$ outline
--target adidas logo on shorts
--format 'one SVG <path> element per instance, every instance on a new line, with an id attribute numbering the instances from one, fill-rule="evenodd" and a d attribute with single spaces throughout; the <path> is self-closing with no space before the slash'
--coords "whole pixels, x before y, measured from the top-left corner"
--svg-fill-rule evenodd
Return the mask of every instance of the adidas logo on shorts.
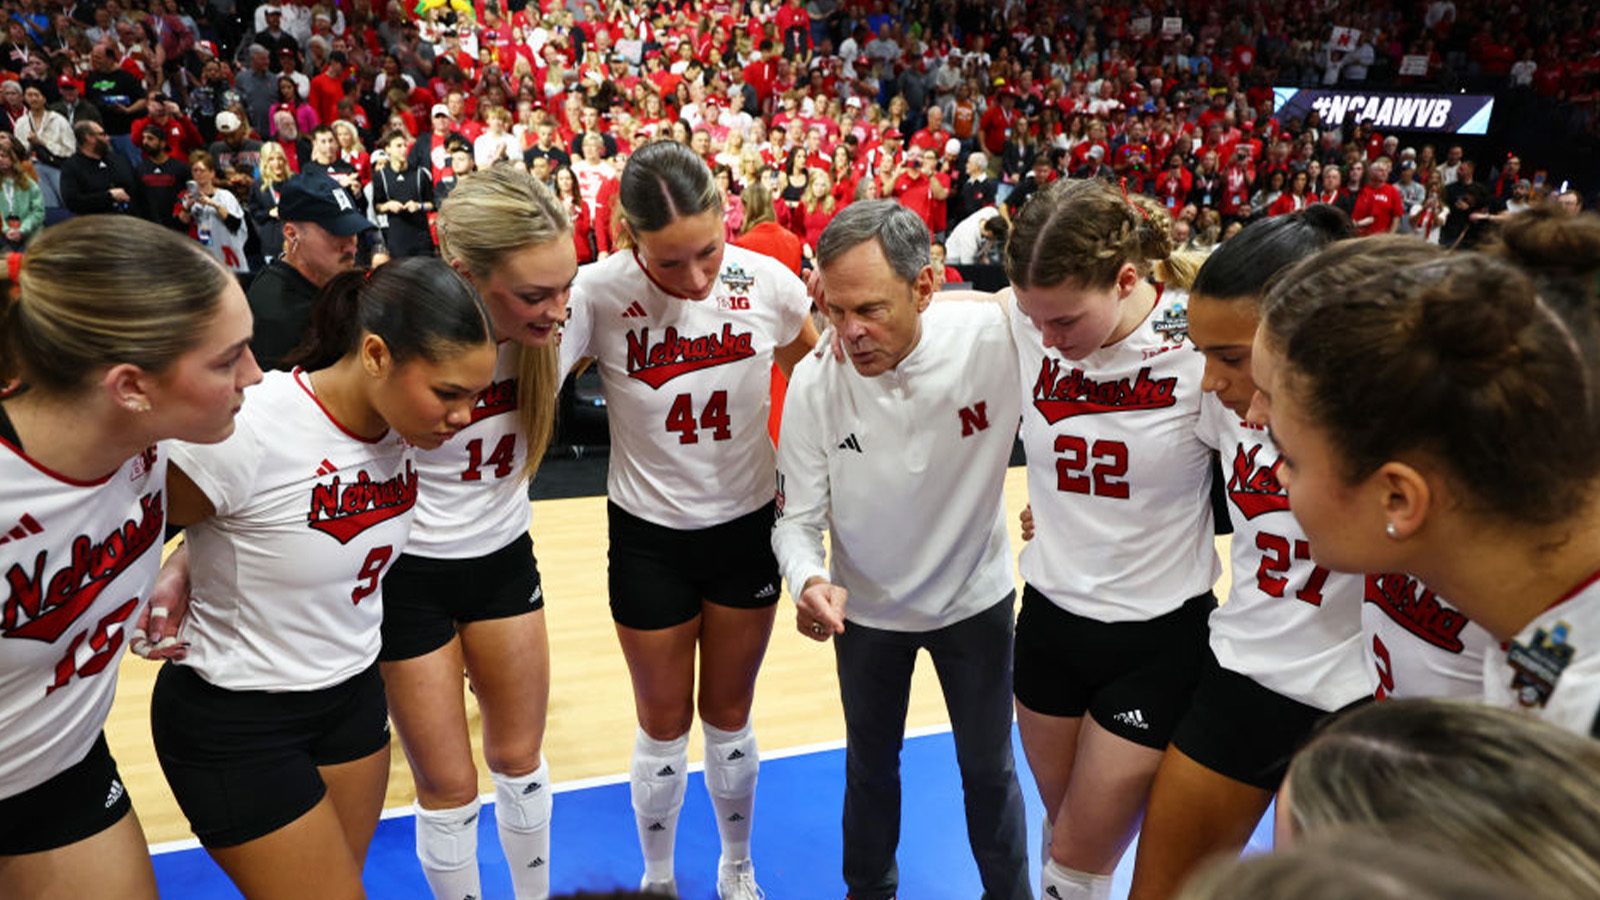
<path id="1" fill-rule="evenodd" d="M 542 787 L 542 783 L 534 782 L 526 786 L 522 791 L 523 795 L 526 795 L 534 793 Z"/>
<path id="2" fill-rule="evenodd" d="M 527 865 L 527 868 L 536 868 L 544 866 L 546 861 L 541 857 L 537 857 Z"/>
<path id="3" fill-rule="evenodd" d="M 676 773 L 672 766 L 669 764 L 657 772 L 657 777 L 664 777 L 676 775 Z"/>
<path id="4" fill-rule="evenodd" d="M 109 792 L 103 807 L 109 809 L 119 800 L 125 795 L 125 789 L 119 780 L 113 779 L 110 786 Z"/>
<path id="5" fill-rule="evenodd" d="M 1118 713 L 1113 716 L 1113 720 L 1119 723 L 1144 730 L 1148 730 L 1149 726 L 1140 709 L 1136 709 Z"/>
<path id="6" fill-rule="evenodd" d="M 769 583 L 756 592 L 755 597 L 761 599 L 776 596 L 777 589 L 775 584 Z"/>
<path id="7" fill-rule="evenodd" d="M 541 600 L 543 596 L 542 589 L 542 585 L 536 586 L 528 601 L 530 605 L 534 604 Z"/>

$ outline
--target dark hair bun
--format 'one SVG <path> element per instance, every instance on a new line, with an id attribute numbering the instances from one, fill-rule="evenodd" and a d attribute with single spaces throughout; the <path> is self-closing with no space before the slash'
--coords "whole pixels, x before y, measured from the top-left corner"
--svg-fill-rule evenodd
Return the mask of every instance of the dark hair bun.
<path id="1" fill-rule="evenodd" d="M 1438 264 L 1449 267 L 1444 275 L 1420 293 L 1416 337 L 1431 350 L 1453 377 L 1478 386 L 1494 379 L 1503 369 L 1520 363 L 1525 336 L 1538 312 L 1536 295 L 1528 277 L 1510 265 L 1484 256 L 1453 256 Z M 1482 296 L 1495 296 L 1499 302 L 1482 303 Z"/>

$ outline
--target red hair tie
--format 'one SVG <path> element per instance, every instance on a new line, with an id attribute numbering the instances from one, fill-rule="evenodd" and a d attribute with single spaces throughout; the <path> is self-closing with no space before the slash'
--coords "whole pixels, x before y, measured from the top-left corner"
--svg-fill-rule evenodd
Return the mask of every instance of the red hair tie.
<path id="1" fill-rule="evenodd" d="M 1123 199 L 1129 206 L 1135 209 L 1149 222 L 1150 218 L 1149 212 L 1133 203 L 1129 197 L 1126 187 L 1126 177 L 1121 177 L 1119 182 Z"/>

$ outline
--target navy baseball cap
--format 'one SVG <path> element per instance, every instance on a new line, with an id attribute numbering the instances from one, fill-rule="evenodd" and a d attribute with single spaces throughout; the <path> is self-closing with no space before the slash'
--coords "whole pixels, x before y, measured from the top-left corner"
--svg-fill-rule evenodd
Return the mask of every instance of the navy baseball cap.
<path id="1" fill-rule="evenodd" d="M 377 227 L 357 210 L 348 193 L 326 174 L 298 174 L 285 182 L 279 197 L 280 217 L 284 222 L 309 222 L 317 225 L 337 237 L 348 237 Z"/>

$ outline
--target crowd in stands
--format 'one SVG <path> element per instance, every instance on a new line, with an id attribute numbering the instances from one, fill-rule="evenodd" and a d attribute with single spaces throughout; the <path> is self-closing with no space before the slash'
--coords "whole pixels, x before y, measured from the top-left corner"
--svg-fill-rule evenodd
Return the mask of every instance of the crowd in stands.
<path id="1" fill-rule="evenodd" d="M 1314 116 L 1283 121 L 1273 115 L 1273 85 L 1482 90 L 1552 105 L 1575 135 L 1596 135 L 1596 85 L 1600 78 L 1600 9 L 1574 0 L 1505 6 L 1484 0 L 1353 3 L 1178 2 L 1162 8 L 1084 2 L 813 0 L 628 3 L 580 0 L 447 5 L 293 0 L 250 7 L 232 0 L 10 0 L 0 18 L 0 180 L 7 247 L 19 248 L 48 221 L 70 214 L 126 212 L 190 233 L 245 278 L 282 250 L 278 189 L 295 172 L 326 171 L 383 230 L 365 251 L 409 256 L 435 250 L 428 220 L 460 172 L 500 163 L 525 166 L 561 196 L 575 220 L 581 261 L 611 253 L 615 180 L 631 151 L 650 140 L 684 141 L 714 166 L 729 203 L 729 238 L 764 223 L 743 196 L 759 180 L 770 195 L 771 221 L 798 240 L 804 260 L 837 209 L 862 197 L 893 197 L 921 214 L 956 264 L 996 262 L 1010 216 L 1041 184 L 1059 177 L 1105 177 L 1164 202 L 1184 245 L 1209 247 L 1246 221 L 1329 200 L 1349 212 L 1363 231 L 1410 230 L 1447 245 L 1471 246 L 1493 222 L 1549 195 L 1578 207 L 1593 172 L 1547 172 L 1502 151 L 1473 160 L 1449 134 L 1385 134 L 1359 121 L 1327 128 Z M 1426 56 L 1427 73 L 1399 75 L 1403 57 Z M 1344 49 L 1330 49 L 1334 27 L 1356 30 Z"/>

